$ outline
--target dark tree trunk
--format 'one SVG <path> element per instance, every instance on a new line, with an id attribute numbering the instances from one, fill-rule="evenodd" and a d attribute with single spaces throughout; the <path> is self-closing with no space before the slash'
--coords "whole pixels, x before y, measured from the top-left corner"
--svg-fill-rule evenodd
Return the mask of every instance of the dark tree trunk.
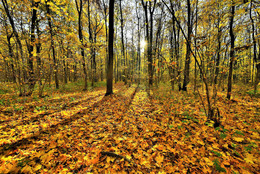
<path id="1" fill-rule="evenodd" d="M 51 16 L 50 12 L 51 14 L 50 8 L 48 4 L 49 0 L 46 1 L 47 17 L 49 27 L 49 31 L 51 36 L 51 44 L 52 52 L 54 67 L 54 73 L 55 85 L 56 89 L 59 89 L 59 85 L 58 72 L 58 62 L 56 58 L 55 48 L 54 41 L 54 36 L 52 22 L 50 15 Z"/>
<path id="2" fill-rule="evenodd" d="M 13 18 L 10 13 L 9 8 L 7 1 L 8 0 L 2 0 L 2 2 L 3 6 L 8 18 L 12 28 L 14 36 L 15 36 L 18 47 L 20 51 L 20 55 L 21 59 L 25 59 L 23 57 L 23 49 L 21 41 L 15 26 Z M 20 69 L 19 68 L 18 77 L 18 81 L 20 93 L 19 95 L 24 95 L 22 94 L 21 83 L 22 85 L 21 76 Z M 18 55 L 17 58 L 18 60 Z"/>
<path id="3" fill-rule="evenodd" d="M 195 37 L 194 41 L 195 43 L 194 42 L 195 50 L 195 54 L 197 57 L 197 38 L 196 40 L 197 34 L 198 20 L 198 0 L 196 2 L 196 12 L 195 16 L 196 20 L 195 31 Z M 197 65 L 195 62 L 194 69 L 195 72 L 194 73 L 194 93 L 196 92 L 197 88 Z"/>
<path id="4" fill-rule="evenodd" d="M 37 39 L 38 40 L 36 44 L 36 48 L 37 58 L 36 56 L 37 64 L 37 74 L 38 78 L 37 76 L 39 82 L 39 86 L 43 85 L 42 84 L 41 77 L 42 66 L 41 66 L 42 64 L 40 56 L 41 48 L 41 39 L 40 35 L 39 22 L 39 18 L 36 22 Z"/>
<path id="5" fill-rule="evenodd" d="M 217 85 L 217 81 L 219 72 L 220 56 L 221 48 L 221 34 L 220 21 L 220 17 L 218 12 L 218 31 L 217 38 L 218 44 L 217 53 L 216 66 L 215 73 L 214 84 Z"/>
<path id="6" fill-rule="evenodd" d="M 87 73 L 85 57 L 84 48 L 84 39 L 82 31 L 82 19 L 81 21 L 82 17 L 83 5 L 83 0 L 80 0 L 78 5 L 78 0 L 75 0 L 77 12 L 78 12 L 78 33 L 79 39 L 81 43 L 80 51 L 81 53 L 82 60 L 82 64 L 84 76 L 84 86 L 83 90 L 87 90 L 88 86 L 87 81 L 88 83 L 87 77 Z"/>
<path id="7" fill-rule="evenodd" d="M 177 56 L 178 52 L 177 39 L 176 26 L 176 22 L 173 14 L 172 17 L 172 23 L 173 21 L 172 29 L 170 33 L 170 58 L 169 73 L 170 79 L 172 90 L 174 90 L 174 84 L 175 76 L 174 78 L 175 73 L 174 66 L 174 56 L 176 57 L 177 63 L 178 65 L 178 58 Z M 174 6 L 172 1 L 170 1 L 170 5 L 172 12 L 174 7 Z"/>
<path id="8" fill-rule="evenodd" d="M 137 54 L 137 64 L 138 80 L 138 84 L 140 84 L 140 80 L 141 68 L 141 50 L 140 46 L 141 48 L 140 44 L 141 40 L 140 42 L 141 36 L 140 25 L 140 21 L 141 17 L 139 16 L 137 5 L 138 2 L 136 0 L 136 7 L 137 21 L 137 25 L 138 29 L 137 27 L 138 31 L 137 30 L 138 34 L 138 39 Z"/>
<path id="9" fill-rule="evenodd" d="M 235 5 L 233 1 L 233 0 L 232 1 L 231 12 L 230 23 L 230 27 L 229 29 L 231 41 L 230 54 L 230 59 L 229 70 L 228 83 L 227 98 L 229 99 L 231 98 L 232 84 L 233 68 L 234 61 L 235 57 L 234 47 L 235 41 L 235 37 L 233 31 L 233 26 L 235 11 Z"/>
<path id="10" fill-rule="evenodd" d="M 8 49 L 9 57 L 12 59 L 10 64 L 11 70 L 11 78 L 13 83 L 16 83 L 15 71 L 14 66 L 14 62 L 13 57 L 14 59 L 14 54 L 13 49 L 11 43 L 11 39 L 12 35 L 8 35 L 8 32 L 7 34 L 7 39 Z"/>
<path id="11" fill-rule="evenodd" d="M 22 44 L 19 36 L 15 26 L 13 18 L 10 13 L 9 8 L 7 1 L 8 0 L 2 0 L 2 3 L 8 18 L 10 23 L 13 30 L 14 35 L 18 44 L 18 46 L 20 50 L 20 55 L 22 59 L 23 57 L 23 53 Z"/>
<path id="12" fill-rule="evenodd" d="M 182 90 L 185 91 L 187 91 L 187 86 L 189 82 L 190 65 L 190 51 L 191 35 L 192 30 L 191 21 L 191 7 L 190 0 L 187 0 L 187 15 L 188 19 L 187 24 L 188 32 L 187 37 L 188 41 L 187 41 L 188 43 L 186 45 L 186 58 L 185 62 L 184 77 Z"/>
<path id="13" fill-rule="evenodd" d="M 33 0 L 32 4 L 32 8 L 33 10 L 32 15 L 31 32 L 30 36 L 31 38 L 28 53 L 29 51 L 29 61 L 28 59 L 29 67 L 29 90 L 27 94 L 27 95 L 31 95 L 33 91 L 34 87 L 36 83 L 36 80 L 34 75 L 33 62 L 33 56 L 35 40 L 35 30 L 37 23 L 37 10 L 39 2 L 34 2 Z"/>
<path id="14" fill-rule="evenodd" d="M 5 74 L 6 80 L 11 78 L 11 81 L 14 83 L 16 83 L 15 71 L 14 64 L 14 55 L 13 48 L 11 43 L 11 39 L 13 36 L 13 32 L 10 34 L 9 35 L 7 20 L 6 16 L 3 16 L 4 20 L 3 19 L 4 26 L 6 33 L 7 44 L 8 48 L 9 58 L 11 58 L 10 64 L 11 70 L 10 72 L 9 70 L 8 63 L 5 59 L 5 57 L 2 58 L 4 58 L 5 66 Z"/>
<path id="15" fill-rule="evenodd" d="M 109 95 L 113 94 L 113 51 L 114 33 L 114 0 L 110 0 L 109 3 L 109 42 L 108 46 L 109 54 L 108 68 L 107 79 L 107 85 L 106 96 Z"/>

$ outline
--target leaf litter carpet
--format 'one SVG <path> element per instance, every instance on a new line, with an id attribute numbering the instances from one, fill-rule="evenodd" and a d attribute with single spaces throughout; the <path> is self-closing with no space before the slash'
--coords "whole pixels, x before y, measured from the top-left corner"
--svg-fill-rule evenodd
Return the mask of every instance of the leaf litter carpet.
<path id="1" fill-rule="evenodd" d="M 177 106 L 172 104 L 176 100 L 161 101 L 149 96 L 145 88 L 130 87 L 116 87 L 113 95 L 104 97 L 105 89 L 87 93 L 73 101 L 64 102 L 59 108 L 38 113 L 29 110 L 22 118 L 14 114 L 12 119 L 2 117 L 0 128 L 0 173 L 126 173 L 219 173 L 224 172 L 255 173 L 259 172 L 259 126 L 258 122 L 254 131 L 251 126 L 243 127 L 244 131 L 238 131 L 238 127 L 232 127 L 233 134 L 228 133 L 230 126 L 226 125 L 221 127 L 217 130 L 206 122 L 205 116 L 189 116 L 186 112 L 178 111 L 183 114 L 170 114 L 171 110 L 178 110 Z M 59 105 L 62 100 L 54 99 L 49 102 L 49 107 Z"/>

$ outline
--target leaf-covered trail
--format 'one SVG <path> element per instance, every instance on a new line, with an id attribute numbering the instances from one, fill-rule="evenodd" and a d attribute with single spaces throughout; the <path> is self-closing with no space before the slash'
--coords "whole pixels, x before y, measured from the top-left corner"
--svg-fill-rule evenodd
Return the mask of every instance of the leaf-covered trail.
<path id="1" fill-rule="evenodd" d="M 60 95 L 55 95 L 51 98 L 46 98 L 35 101 L 29 102 L 19 102 L 8 107 L 6 107 L 0 108 L 0 113 L 1 115 L 0 120 L 1 118 L 0 123 L 7 123 L 11 121 L 14 122 L 25 122 L 25 120 L 28 120 L 39 117 L 52 114 L 78 105 L 94 98 L 98 95 L 101 96 L 106 91 L 103 89 L 99 89 L 91 92 L 79 92 L 70 94 Z M 116 87 L 115 91 L 119 90 Z M 4 116 L 2 113 L 5 113 L 5 118 Z M 8 123 L 12 125 L 14 123 Z"/>
<path id="2" fill-rule="evenodd" d="M 47 125 L 45 129 L 39 129 L 39 132 L 33 134 L 32 136 L 24 137 L 24 135 L 19 134 L 17 135 L 23 136 L 23 138 L 15 143 L 13 142 L 8 144 L 4 143 L 4 144 L 0 149 L 0 151 L 2 155 L 6 155 L 9 153 L 17 152 L 17 150 L 25 148 L 27 150 L 24 151 L 29 151 L 28 153 L 30 154 L 35 150 L 34 147 L 39 145 L 39 144 L 44 147 L 48 146 L 48 142 L 50 141 L 53 134 L 58 137 L 63 138 L 59 131 L 57 130 L 68 130 L 64 128 L 65 125 L 65 127 L 69 124 L 74 124 L 79 125 L 78 120 L 80 117 L 81 119 L 84 114 L 91 112 L 96 108 L 97 108 L 99 104 L 102 105 L 102 103 L 106 101 L 108 99 L 102 99 L 105 92 L 104 90 L 102 96 L 98 96 L 90 101 L 81 103 L 80 107 L 77 108 L 77 112 L 73 115 L 71 113 L 66 115 L 69 117 L 67 119 L 63 117 L 62 122 L 57 122 L 56 124 L 52 125 Z M 125 88 L 119 90 L 117 89 L 114 90 L 115 92 L 128 94 Z M 11 158 L 13 159 L 19 159 L 19 155 L 23 155 L 21 157 L 22 159 L 24 152 L 22 149 L 21 151 L 22 153 L 17 156 L 16 155 Z M 8 167 L 9 164 L 13 167 L 17 166 L 17 160 L 16 161 L 16 165 L 12 165 L 9 163 L 3 163 L 8 166 L 0 166 L 3 167 Z M 26 129 L 22 131 L 28 131 L 27 127 L 23 127 Z M 20 170 L 14 169 L 18 172 Z M 42 124 L 38 126 L 42 127 Z M 80 127 L 81 127 L 85 125 L 80 125 Z M 34 150 L 33 150 L 29 147 L 33 148 Z M 10 156 L 7 158 L 10 159 Z M 8 171 L 8 168 L 5 169 Z M 82 122 L 79 121 L 81 124 Z M 36 145 L 33 144 L 36 143 Z M 5 156 L 4 159 L 6 159 Z M 45 124 L 47 123 L 42 123 Z M 46 142 L 43 141 L 45 140 Z"/>
<path id="3" fill-rule="evenodd" d="M 76 111 L 67 115 L 57 118 L 53 116 L 52 120 L 56 120 L 56 124 L 50 126 L 48 120 L 49 115 L 44 119 L 39 118 L 38 125 L 43 126 L 46 122 L 47 126 L 27 138 L 22 139 L 16 143 L 7 144 L 0 147 L 0 173 L 5 172 L 17 173 L 21 172 L 28 173 L 84 173 L 88 172 L 97 173 L 111 172 L 112 173 L 185 173 L 189 172 L 194 173 L 206 173 L 226 171 L 228 173 L 235 171 L 250 173 L 256 172 L 260 162 L 256 160 L 259 155 L 259 142 L 257 142 L 258 133 L 255 132 L 249 133 L 247 139 L 242 138 L 241 135 L 234 134 L 232 136 L 226 133 L 228 127 L 222 128 L 216 130 L 209 125 L 205 124 L 205 116 L 197 117 L 200 111 L 194 111 L 195 114 L 189 116 L 189 113 L 180 110 L 191 104 L 187 99 L 183 100 L 184 105 L 175 102 L 181 102 L 178 98 L 180 94 L 176 94 L 174 100 L 162 100 L 167 103 L 164 103 L 160 100 L 148 97 L 147 92 L 142 88 L 133 87 L 120 89 L 111 96 L 104 97 L 96 94 L 89 101 L 84 99 L 79 104 L 74 107 Z M 232 156 L 240 149 L 240 142 L 253 150 L 246 152 L 239 152 L 240 156 Z M 170 113 L 175 111 L 175 117 Z"/>
<path id="4" fill-rule="evenodd" d="M 98 103 L 103 97 L 105 91 L 104 89 L 96 92 L 87 93 L 83 96 L 84 98 L 78 100 L 63 104 L 62 103 L 63 107 L 59 109 L 54 111 L 49 111 L 53 114 L 41 113 L 32 113 L 29 111 L 27 112 L 26 117 L 20 118 L 16 118 L 19 116 L 13 116 L 14 120 L 6 122 L 0 124 L 0 145 L 13 144 L 24 139 L 28 138 L 33 137 L 43 131 L 47 130 L 51 127 L 56 127 L 54 126 L 59 124 L 68 120 L 74 115 L 91 107 L 96 103 Z M 120 88 L 115 88 L 115 92 L 122 90 Z"/>

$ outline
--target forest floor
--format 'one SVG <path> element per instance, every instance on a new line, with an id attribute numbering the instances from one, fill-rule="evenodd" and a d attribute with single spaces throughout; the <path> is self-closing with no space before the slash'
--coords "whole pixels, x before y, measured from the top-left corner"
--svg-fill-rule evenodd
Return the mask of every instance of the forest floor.
<path id="1" fill-rule="evenodd" d="M 227 100 L 224 93 L 219 93 L 216 105 L 219 109 L 221 117 L 220 127 L 214 127 L 212 122 L 208 120 L 204 112 L 199 96 L 185 92 L 173 91 L 164 86 L 148 91 L 142 86 L 138 87 L 134 85 L 127 87 L 120 83 L 115 85 L 113 95 L 104 97 L 106 87 L 100 87 L 88 92 L 75 92 L 57 93 L 51 97 L 39 98 L 35 97 L 17 98 L 7 94 L 0 95 L 0 173 L 139 173 L 259 173 L 260 163 L 260 98 L 247 94 L 242 94 L 237 91 L 233 100 Z"/>

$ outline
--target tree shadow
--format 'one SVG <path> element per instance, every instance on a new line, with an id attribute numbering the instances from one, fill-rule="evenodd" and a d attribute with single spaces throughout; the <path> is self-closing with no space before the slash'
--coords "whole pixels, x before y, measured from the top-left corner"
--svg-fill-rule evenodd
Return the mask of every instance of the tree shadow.
<path id="1" fill-rule="evenodd" d="M 124 111 L 128 109 L 133 99 L 136 92 L 136 88 L 134 92 L 130 96 L 130 97 L 125 96 L 121 94 L 115 94 L 108 96 L 103 97 L 102 99 L 96 102 L 89 107 L 85 109 L 83 109 L 76 113 L 71 116 L 71 117 L 67 118 L 60 122 L 45 129 L 42 129 L 36 133 L 32 135 L 25 138 L 23 138 L 13 143 L 8 143 L 1 146 L 0 147 L 0 155 L 7 155 L 11 153 L 13 151 L 23 146 L 32 144 L 34 140 L 41 140 L 44 136 L 42 135 L 46 134 L 51 135 L 57 133 L 57 128 L 61 126 L 68 125 L 74 121 L 79 119 L 83 117 L 83 116 L 87 114 L 95 111 L 95 108 L 99 108 L 102 104 L 102 108 L 108 109 L 109 108 L 111 109 L 119 107 L 122 108 L 119 110 Z M 121 106 L 116 105 L 112 105 L 117 102 L 115 101 L 120 101 L 121 105 Z M 94 119 L 98 118 L 100 115 L 96 114 L 93 118 Z M 122 93 L 122 91 L 119 92 Z M 99 110 L 102 111 L 102 109 Z"/>

